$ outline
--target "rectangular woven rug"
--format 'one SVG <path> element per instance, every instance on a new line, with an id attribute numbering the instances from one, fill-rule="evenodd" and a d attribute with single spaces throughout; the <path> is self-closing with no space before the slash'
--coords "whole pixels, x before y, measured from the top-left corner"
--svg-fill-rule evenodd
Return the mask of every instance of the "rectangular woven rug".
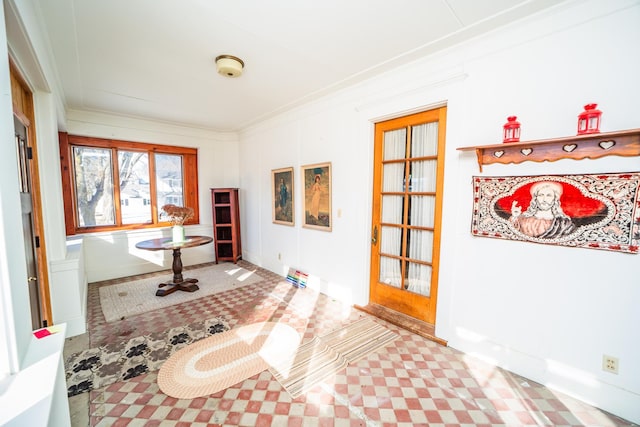
<path id="1" fill-rule="evenodd" d="M 183 270 L 182 274 L 186 278 L 194 278 L 198 279 L 199 290 L 193 292 L 177 291 L 171 294 L 161 297 L 155 295 L 159 284 L 172 278 L 172 272 L 167 272 L 166 277 L 162 275 L 130 281 L 114 285 L 104 286 L 99 289 L 100 303 L 106 322 L 111 322 L 135 315 L 194 300 L 199 298 L 256 283 L 264 279 L 255 273 L 230 263 L 223 263 L 195 269 Z"/>
<path id="2" fill-rule="evenodd" d="M 318 384 L 334 375 L 348 365 L 356 362 L 368 354 L 374 352 L 397 338 L 397 334 L 367 317 L 365 317 L 342 328 L 320 337 L 316 337 L 310 341 L 300 346 L 293 357 L 278 364 L 271 366 L 269 370 L 293 398 L 299 397 Z"/>

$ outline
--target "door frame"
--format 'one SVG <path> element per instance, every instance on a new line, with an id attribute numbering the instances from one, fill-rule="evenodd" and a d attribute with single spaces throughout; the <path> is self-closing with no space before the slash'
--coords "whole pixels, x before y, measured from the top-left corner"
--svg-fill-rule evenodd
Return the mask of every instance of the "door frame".
<path id="1" fill-rule="evenodd" d="M 40 179 L 36 136 L 35 131 L 35 116 L 33 98 L 33 93 L 19 71 L 13 60 L 9 56 L 9 62 L 11 86 L 12 107 L 14 115 L 27 129 L 27 145 L 31 150 L 31 161 L 29 167 L 31 183 L 31 194 L 33 213 L 33 226 L 34 234 L 38 239 L 39 244 L 35 247 L 35 251 L 38 275 L 38 286 L 40 302 L 40 316 L 43 326 L 53 324 L 50 293 L 48 268 L 45 239 Z"/>
<path id="2" fill-rule="evenodd" d="M 446 145 L 446 127 L 447 105 L 443 104 L 421 111 L 409 113 L 375 123 L 374 132 L 372 206 L 372 212 L 369 287 L 369 304 L 376 304 L 401 313 L 434 326 L 436 319 L 441 243 L 443 194 L 444 186 L 444 172 Z M 431 279 L 432 287 L 429 297 L 420 296 L 410 292 L 405 295 L 409 297 L 416 295 L 415 297 L 394 301 L 376 292 L 376 287 L 388 287 L 381 292 L 397 298 L 400 292 L 409 292 L 379 283 L 380 247 L 377 243 L 382 234 L 381 218 L 382 158 L 382 138 L 386 123 L 401 122 L 407 122 L 395 128 L 410 127 L 420 124 L 421 119 L 423 123 L 438 122 L 438 138 L 434 216 L 434 230 Z M 415 310 L 408 308 L 414 301 L 427 299 L 426 315 L 417 314 Z M 378 127 L 382 127 L 381 132 L 376 131 Z"/>

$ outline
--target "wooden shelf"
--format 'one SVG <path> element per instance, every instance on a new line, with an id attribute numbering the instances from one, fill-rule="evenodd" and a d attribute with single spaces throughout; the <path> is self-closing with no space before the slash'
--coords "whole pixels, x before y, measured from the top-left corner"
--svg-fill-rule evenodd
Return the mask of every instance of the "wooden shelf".
<path id="1" fill-rule="evenodd" d="M 211 193 L 212 201 L 215 251 L 216 255 L 215 262 L 224 261 L 231 261 L 235 263 L 242 257 L 238 188 L 212 188 Z"/>
<path id="2" fill-rule="evenodd" d="M 466 151 L 475 150 L 477 156 L 479 168 L 481 173 L 483 165 L 497 163 L 507 164 L 512 163 L 521 163 L 527 161 L 541 162 L 546 161 L 555 161 L 568 158 L 578 160 L 586 158 L 594 159 L 611 155 L 626 156 L 624 157 L 640 156 L 640 128 L 622 131 L 583 135 L 553 139 L 508 143 L 480 146 L 461 147 L 457 150 Z"/>

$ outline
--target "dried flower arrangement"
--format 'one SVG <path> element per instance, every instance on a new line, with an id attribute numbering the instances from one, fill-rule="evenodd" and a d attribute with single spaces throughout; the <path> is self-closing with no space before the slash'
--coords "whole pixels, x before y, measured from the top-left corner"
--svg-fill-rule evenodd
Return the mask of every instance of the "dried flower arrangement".
<path id="1" fill-rule="evenodd" d="M 172 225 L 183 225 L 186 221 L 194 216 L 194 212 L 193 208 L 177 206 L 173 204 L 168 204 L 161 207 L 161 209 L 167 214 Z"/>

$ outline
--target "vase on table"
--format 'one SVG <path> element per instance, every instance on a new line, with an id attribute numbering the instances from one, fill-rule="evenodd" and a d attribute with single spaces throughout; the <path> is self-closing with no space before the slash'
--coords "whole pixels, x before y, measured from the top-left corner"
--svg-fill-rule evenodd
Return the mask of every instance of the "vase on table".
<path id="1" fill-rule="evenodd" d="M 184 226 L 180 225 L 174 225 L 172 228 L 172 241 L 175 242 L 184 242 L 185 240 L 185 233 Z"/>

